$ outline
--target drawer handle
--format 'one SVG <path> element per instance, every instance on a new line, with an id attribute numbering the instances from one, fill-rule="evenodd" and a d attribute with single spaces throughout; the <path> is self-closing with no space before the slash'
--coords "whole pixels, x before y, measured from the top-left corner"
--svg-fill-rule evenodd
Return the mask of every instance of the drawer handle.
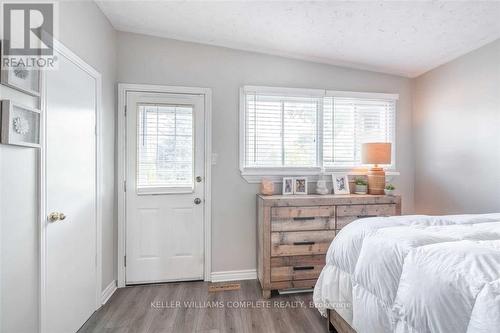
<path id="1" fill-rule="evenodd" d="M 313 241 L 298 241 L 300 242 L 295 242 L 292 244 L 297 245 L 313 245 L 316 243 Z"/>
<path id="2" fill-rule="evenodd" d="M 310 220 L 314 220 L 316 218 L 314 217 L 294 217 L 293 220 L 300 221 Z"/>
<path id="3" fill-rule="evenodd" d="M 309 270 L 313 270 L 314 268 L 314 266 L 294 266 L 293 269 L 295 271 Z"/>
<path id="4" fill-rule="evenodd" d="M 367 218 L 378 217 L 378 215 L 358 215 L 357 218 L 359 219 L 363 218 Z"/>

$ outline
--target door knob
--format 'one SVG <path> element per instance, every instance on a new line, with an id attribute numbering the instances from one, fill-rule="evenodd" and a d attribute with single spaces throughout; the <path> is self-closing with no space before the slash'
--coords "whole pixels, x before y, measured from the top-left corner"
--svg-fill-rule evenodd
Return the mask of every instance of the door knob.
<path id="1" fill-rule="evenodd" d="M 198 205 L 201 203 L 201 199 L 199 198 L 195 198 L 194 201 L 195 204 Z"/>
<path id="2" fill-rule="evenodd" d="M 55 222 L 64 220 L 66 218 L 65 214 L 58 212 L 51 212 L 48 216 L 48 220 L 51 222 Z"/>
<path id="3" fill-rule="evenodd" d="M 200 176 L 198 176 L 194 179 L 196 179 L 196 182 L 200 183 L 202 181 L 202 177 Z"/>

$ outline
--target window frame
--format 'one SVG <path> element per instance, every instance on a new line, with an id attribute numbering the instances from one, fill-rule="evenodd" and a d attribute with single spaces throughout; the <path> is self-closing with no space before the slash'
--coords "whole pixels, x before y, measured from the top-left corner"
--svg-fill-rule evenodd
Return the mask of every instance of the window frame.
<path id="1" fill-rule="evenodd" d="M 394 111 L 393 156 L 393 162 L 391 168 L 387 169 L 387 174 L 392 175 L 399 175 L 396 168 L 397 120 L 397 102 L 400 94 L 325 90 L 321 89 L 293 88 L 261 86 L 252 86 L 248 85 L 240 88 L 239 123 L 239 168 L 242 177 L 250 183 L 257 183 L 261 181 L 262 177 L 268 177 L 274 181 L 281 181 L 281 177 L 286 176 L 310 176 L 310 181 L 315 181 L 319 175 L 323 173 L 344 172 L 355 175 L 360 175 L 365 174 L 366 168 L 357 166 L 340 168 L 336 167 L 323 167 L 323 115 L 324 109 L 322 101 L 319 106 L 317 124 L 317 143 L 316 148 L 317 166 L 313 167 L 246 167 L 245 163 L 246 153 L 246 97 L 247 93 L 264 94 L 283 96 L 306 97 L 343 97 L 392 100 L 395 104 Z"/>

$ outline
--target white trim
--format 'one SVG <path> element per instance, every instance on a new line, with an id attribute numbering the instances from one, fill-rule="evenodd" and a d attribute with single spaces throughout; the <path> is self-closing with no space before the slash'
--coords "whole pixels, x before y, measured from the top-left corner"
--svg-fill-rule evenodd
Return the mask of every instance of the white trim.
<path id="1" fill-rule="evenodd" d="M 394 100 L 398 100 L 399 98 L 399 94 L 380 93 L 364 92 L 341 91 L 326 90 L 325 92 L 325 96 L 328 97 L 345 97 L 360 98 L 373 99 Z"/>
<path id="2" fill-rule="evenodd" d="M 224 271 L 216 272 L 212 272 L 211 275 L 211 281 L 214 282 L 238 281 L 241 280 L 256 280 L 257 278 L 257 274 L 256 269 L 249 269 L 247 270 Z"/>
<path id="3" fill-rule="evenodd" d="M 116 280 L 114 280 L 102 291 L 100 301 L 101 299 L 101 305 L 105 305 L 117 289 L 116 282 Z"/>
<path id="4" fill-rule="evenodd" d="M 40 121 L 40 147 L 38 157 L 38 191 L 39 200 L 38 204 L 39 240 L 39 305 L 38 309 L 39 315 L 39 319 L 38 332 L 46 332 L 46 322 L 45 318 L 46 314 L 45 307 L 46 309 L 46 257 L 47 253 L 46 248 L 46 230 L 45 226 L 47 213 L 46 208 L 46 182 L 45 178 L 46 172 L 46 151 L 45 149 L 46 145 L 45 141 L 46 135 L 46 95 L 45 91 L 46 81 L 45 73 L 41 71 L 40 95 L 39 106 L 43 112 L 41 112 Z"/>
<path id="5" fill-rule="evenodd" d="M 296 88 L 280 87 L 258 86 L 253 86 L 247 85 L 242 87 L 242 91 L 245 93 L 263 93 L 271 95 L 287 96 L 302 97 L 325 97 L 325 89 Z"/>
<path id="6" fill-rule="evenodd" d="M 259 86 L 245 85 L 239 91 L 243 93 L 264 93 L 272 95 L 304 97 L 346 97 L 361 98 L 374 99 L 399 100 L 399 94 L 386 93 L 368 92 L 343 91 L 329 90 L 325 89 L 303 88 L 274 87 L 266 86 Z"/>
<path id="7" fill-rule="evenodd" d="M 207 88 L 172 86 L 141 84 L 134 84 L 120 83 L 118 86 L 118 107 L 117 134 L 118 138 L 117 143 L 117 158 L 118 170 L 117 174 L 118 194 L 118 236 L 117 253 L 118 257 L 117 264 L 117 284 L 119 288 L 125 287 L 125 273 L 124 258 L 126 251 L 125 223 L 126 215 L 126 198 L 123 185 L 126 179 L 125 169 L 126 163 L 126 133 L 125 129 L 126 123 L 125 112 L 127 92 L 147 92 L 189 94 L 197 94 L 204 95 L 205 111 L 205 126 L 204 130 L 205 136 L 205 200 L 204 212 L 203 216 L 204 222 L 204 277 L 205 281 L 211 281 L 211 177 L 212 155 L 212 90 Z"/>
<path id="8" fill-rule="evenodd" d="M 101 305 L 102 275 L 102 203 L 103 199 L 102 194 L 103 183 L 102 166 L 103 157 L 102 140 L 102 78 L 101 74 L 60 42 L 54 38 L 53 41 L 53 49 L 66 58 L 95 79 L 96 85 L 96 142 L 96 175 L 96 244 L 96 278 L 95 307 L 96 311 Z M 46 96 L 46 77 L 42 71 L 40 107 L 43 112 L 41 112 L 40 141 L 41 146 L 38 164 L 39 173 L 38 177 L 39 187 L 39 233 L 40 247 L 39 260 L 40 264 L 39 269 L 40 296 L 39 303 L 39 331 L 42 333 L 47 332 L 46 327 L 46 305 L 47 300 L 46 289 L 46 260 L 46 250 L 47 242 L 45 228 L 47 222 L 46 199 L 46 151 L 45 147 L 46 141 L 46 109 L 47 105 Z"/>

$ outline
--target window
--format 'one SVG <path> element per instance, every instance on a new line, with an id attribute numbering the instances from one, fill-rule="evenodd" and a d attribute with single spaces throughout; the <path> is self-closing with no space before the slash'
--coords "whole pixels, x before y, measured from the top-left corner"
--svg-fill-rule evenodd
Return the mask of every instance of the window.
<path id="1" fill-rule="evenodd" d="M 313 167 L 317 165 L 317 133 L 318 119 L 317 115 L 320 99 L 316 98 L 261 95 L 250 93 L 246 95 L 246 167 Z"/>
<path id="2" fill-rule="evenodd" d="M 326 168 L 351 168 L 361 165 L 361 144 L 367 142 L 389 142 L 394 143 L 395 115 L 395 101 L 391 100 L 347 97 L 326 97 L 324 103 L 324 107 L 323 154 L 323 166 Z M 394 162 L 394 155 L 392 159 Z"/>
<path id="3" fill-rule="evenodd" d="M 139 193 L 145 193 L 171 189 L 181 189 L 192 190 L 193 186 L 193 106 L 159 105 L 144 104 L 138 106 L 138 140 L 137 188 Z"/>
<path id="4" fill-rule="evenodd" d="M 293 174 L 294 170 L 303 175 L 305 170 L 315 174 L 322 168 L 329 170 L 346 170 L 361 166 L 361 144 L 365 142 L 390 142 L 395 144 L 395 116 L 397 95 L 368 93 L 339 92 L 305 89 L 254 87 L 246 86 L 241 90 L 241 169 L 244 174 Z M 393 152 L 393 164 L 391 168 L 395 166 Z"/>

